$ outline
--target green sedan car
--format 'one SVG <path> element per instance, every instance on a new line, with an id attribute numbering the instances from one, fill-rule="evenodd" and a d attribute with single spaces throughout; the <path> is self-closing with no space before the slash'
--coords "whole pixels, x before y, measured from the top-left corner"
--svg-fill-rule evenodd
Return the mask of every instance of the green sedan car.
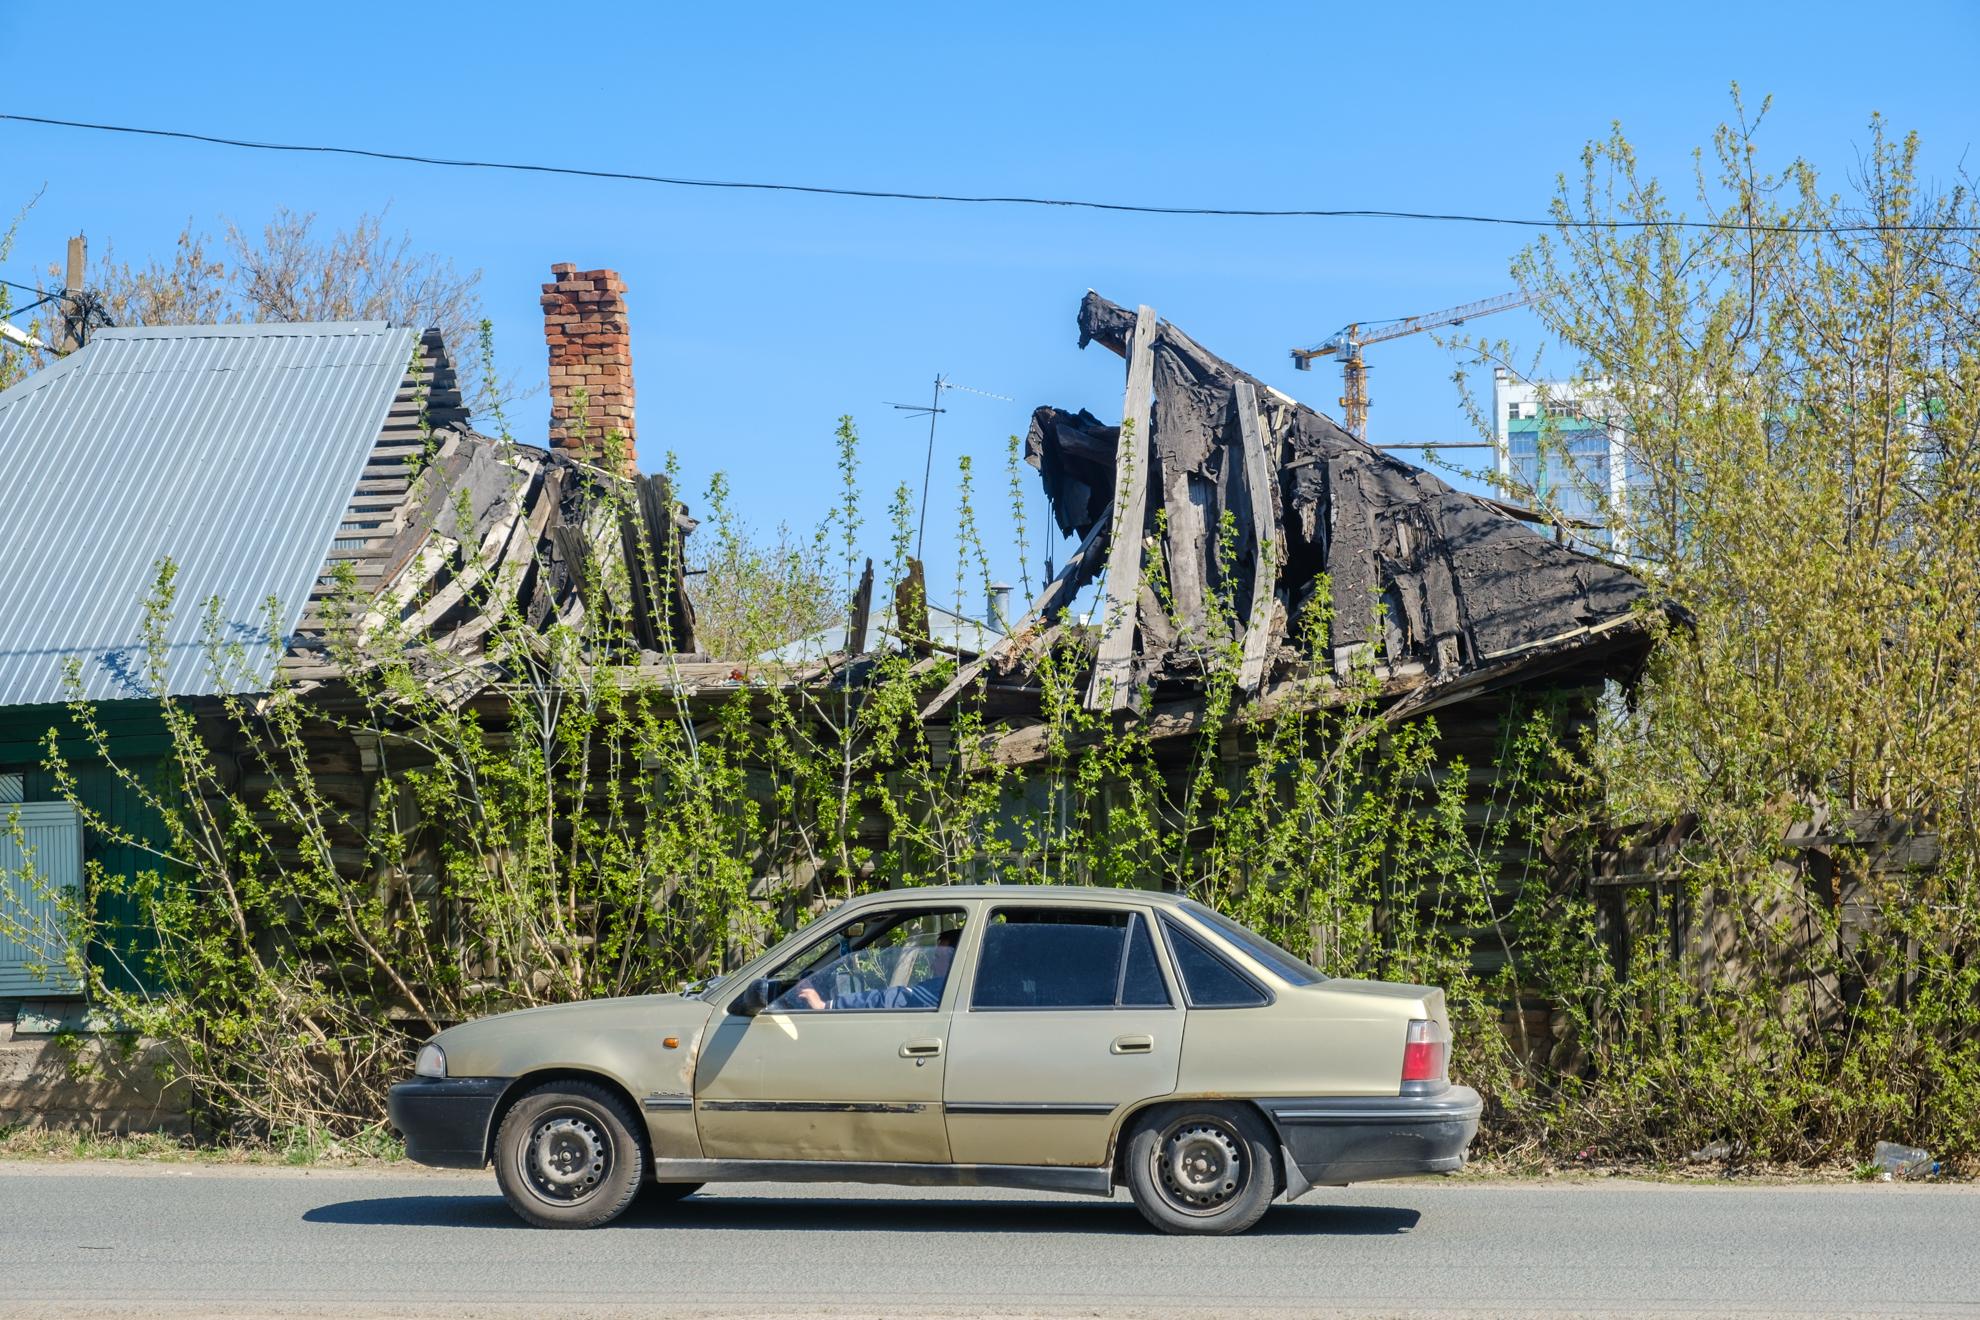
<path id="1" fill-rule="evenodd" d="M 1329 978 L 1258 934 L 1191 900 L 1144 891 L 991 885 L 906 889 L 852 899 L 730 976 L 689 991 L 522 1010 L 444 1030 L 421 1049 L 414 1078 L 391 1089 L 390 1114 L 413 1159 L 444 1167 L 494 1167 L 504 1195 L 523 1220 L 544 1227 L 595 1227 L 615 1219 L 645 1186 L 676 1199 L 716 1180 L 839 1181 L 925 1186 L 1002 1186 L 1110 1196 L 1124 1184 L 1149 1222 L 1170 1233 L 1231 1234 L 1255 1225 L 1272 1201 L 1321 1186 L 1460 1169 L 1481 1116 L 1478 1094 L 1447 1080 L 1450 1034 L 1443 992 L 1437 988 Z"/>

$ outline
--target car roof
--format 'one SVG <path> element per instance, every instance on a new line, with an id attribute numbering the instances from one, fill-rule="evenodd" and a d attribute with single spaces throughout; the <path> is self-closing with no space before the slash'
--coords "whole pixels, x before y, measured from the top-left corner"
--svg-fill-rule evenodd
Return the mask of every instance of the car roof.
<path id="1" fill-rule="evenodd" d="M 914 886 L 868 893 L 846 901 L 838 910 L 922 899 L 993 899 L 1010 902 L 1050 903 L 1071 901 L 1132 902 L 1172 908 L 1181 905 L 1185 896 L 1152 889 L 1044 884 L 996 884 L 992 883 Z"/>

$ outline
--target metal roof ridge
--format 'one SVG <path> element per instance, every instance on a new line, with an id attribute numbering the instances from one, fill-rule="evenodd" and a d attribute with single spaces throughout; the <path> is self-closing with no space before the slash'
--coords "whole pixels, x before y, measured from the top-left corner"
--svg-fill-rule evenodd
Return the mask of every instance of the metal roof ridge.
<path id="1" fill-rule="evenodd" d="M 352 335 L 376 335 L 395 330 L 411 330 L 383 320 L 361 321 L 263 322 L 212 324 L 183 324 L 155 326 L 108 327 L 93 331 L 90 343 L 110 339 L 254 337 L 286 337 Z"/>

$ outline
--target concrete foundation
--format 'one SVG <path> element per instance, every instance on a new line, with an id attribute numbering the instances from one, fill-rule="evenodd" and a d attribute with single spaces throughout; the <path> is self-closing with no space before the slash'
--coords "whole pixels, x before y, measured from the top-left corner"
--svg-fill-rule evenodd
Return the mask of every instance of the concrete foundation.
<path id="1" fill-rule="evenodd" d="M 162 1045 L 119 1035 L 17 1032 L 14 1012 L 0 1018 L 0 1126 L 20 1125 L 83 1129 L 119 1134 L 138 1132 L 186 1133 L 189 1129 L 182 1088 L 168 1083 L 164 1075 L 165 1052 Z"/>

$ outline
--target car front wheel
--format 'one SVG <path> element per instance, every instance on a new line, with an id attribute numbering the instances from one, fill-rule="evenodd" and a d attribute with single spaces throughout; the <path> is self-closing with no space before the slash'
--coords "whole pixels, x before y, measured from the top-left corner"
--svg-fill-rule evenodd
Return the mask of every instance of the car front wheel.
<path id="1" fill-rule="evenodd" d="M 1154 1227 L 1176 1234 L 1224 1235 L 1246 1231 L 1262 1217 L 1277 1191 L 1274 1145 L 1263 1122 L 1247 1107 L 1216 1103 L 1167 1106 L 1144 1117 L 1130 1136 L 1126 1157 L 1127 1180 L 1137 1208 Z"/>
<path id="2" fill-rule="evenodd" d="M 579 1081 L 558 1081 L 532 1089 L 507 1111 L 497 1132 L 494 1161 L 499 1185 L 513 1210 L 528 1223 L 545 1228 L 593 1228 L 612 1221 L 630 1205 L 644 1182 L 647 1153 L 636 1122 L 620 1100 L 602 1087 Z"/>

